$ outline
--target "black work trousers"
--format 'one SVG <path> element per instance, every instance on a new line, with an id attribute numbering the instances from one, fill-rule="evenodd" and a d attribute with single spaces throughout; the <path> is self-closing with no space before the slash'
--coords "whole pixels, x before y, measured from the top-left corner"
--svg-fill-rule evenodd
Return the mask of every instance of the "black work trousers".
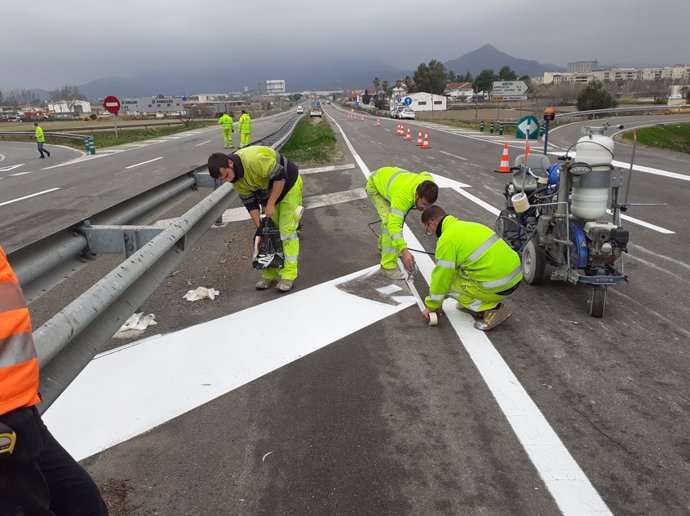
<path id="1" fill-rule="evenodd" d="M 13 430 L 17 436 L 14 453 L 0 453 L 0 516 L 99 516 L 108 514 L 107 508 L 94 482 L 88 474 L 55 439 L 44 424 L 35 407 L 24 407 L 0 416 L 0 421 Z"/>

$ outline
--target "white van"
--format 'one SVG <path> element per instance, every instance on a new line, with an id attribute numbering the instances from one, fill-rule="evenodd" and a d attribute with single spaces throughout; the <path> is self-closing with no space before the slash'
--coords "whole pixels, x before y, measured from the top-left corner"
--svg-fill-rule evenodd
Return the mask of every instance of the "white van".
<path id="1" fill-rule="evenodd" d="M 297 108 L 297 114 L 303 114 L 304 112 L 303 107 L 300 105 L 298 105 Z"/>

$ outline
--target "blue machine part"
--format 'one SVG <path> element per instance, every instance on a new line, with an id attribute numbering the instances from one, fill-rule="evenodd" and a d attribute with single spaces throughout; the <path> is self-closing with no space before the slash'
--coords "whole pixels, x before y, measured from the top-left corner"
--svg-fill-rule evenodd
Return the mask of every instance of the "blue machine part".
<path id="1" fill-rule="evenodd" d="M 582 269 L 586 268 L 588 261 L 588 251 L 587 242 L 584 230 L 579 224 L 573 222 L 569 223 L 570 239 L 574 244 L 574 247 L 571 248 L 571 268 L 578 269 Z"/>
<path id="2" fill-rule="evenodd" d="M 550 186 L 554 185 L 558 185 L 560 180 L 560 163 L 556 163 L 549 166 L 548 171 L 548 185 Z"/>

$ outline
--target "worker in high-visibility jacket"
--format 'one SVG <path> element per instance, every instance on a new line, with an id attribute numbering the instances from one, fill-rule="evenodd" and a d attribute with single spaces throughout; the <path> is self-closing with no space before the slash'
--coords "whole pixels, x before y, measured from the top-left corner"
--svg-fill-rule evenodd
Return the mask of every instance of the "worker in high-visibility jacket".
<path id="1" fill-rule="evenodd" d="M 234 121 L 230 115 L 226 112 L 218 119 L 218 124 L 222 126 L 223 136 L 223 140 L 224 148 L 229 149 L 233 149 L 234 147 L 233 141 L 234 125 Z"/>
<path id="2" fill-rule="evenodd" d="M 44 146 L 45 142 L 45 138 L 43 130 L 36 121 L 34 124 L 35 136 L 35 140 L 37 143 L 37 147 L 40 154 L 40 158 L 43 159 L 45 158 L 44 153 L 50 157 L 50 153 Z"/>
<path id="3" fill-rule="evenodd" d="M 240 133 L 240 148 L 246 147 L 250 144 L 251 138 L 251 118 L 245 110 L 241 110 L 241 115 L 238 121 L 238 129 Z"/>
<path id="4" fill-rule="evenodd" d="M 231 154 L 215 153 L 208 158 L 208 167 L 211 177 L 232 183 L 256 227 L 259 228 L 261 212 L 266 216 L 272 218 L 279 230 L 284 252 L 284 265 L 282 269 L 263 269 L 261 280 L 255 284 L 257 290 L 269 289 L 279 278 L 276 288 L 283 292 L 290 291 L 298 274 L 299 240 L 297 230 L 302 210 L 302 200 L 303 182 L 297 166 L 278 152 L 266 146 L 250 146 Z"/>
<path id="5" fill-rule="evenodd" d="M 54 438 L 44 424 L 36 408 L 41 401 L 38 393 L 39 381 L 39 362 L 32 337 L 30 315 L 17 278 L 0 246 L 0 514 L 53 515 L 107 515 L 108 511 L 96 485 L 88 474 L 62 447 Z"/>
<path id="6" fill-rule="evenodd" d="M 476 319 L 474 324 L 475 328 L 485 331 L 492 329 L 509 317 L 511 313 L 503 302 L 518 288 L 523 277 L 520 257 L 508 244 L 491 229 L 481 224 L 459 220 L 449 215 L 439 206 L 433 204 L 422 213 L 422 222 L 426 228 L 427 234 L 436 234 L 438 240 L 435 253 L 436 265 L 432 272 L 429 293 L 425 300 L 426 309 L 422 316 L 428 321 L 430 311 L 442 313 L 441 307 L 444 299 L 449 296 L 457 301 L 456 308 L 469 313 Z"/>
<path id="7" fill-rule="evenodd" d="M 391 279 L 404 279 L 405 274 L 397 268 L 397 258 L 400 254 L 404 267 L 410 272 L 414 270 L 415 261 L 403 237 L 403 226 L 405 217 L 410 209 L 415 208 L 421 211 L 435 202 L 438 196 L 438 187 L 435 183 L 432 175 L 428 172 L 415 173 L 396 167 L 383 167 L 371 173 L 367 181 L 366 192 L 374 205 L 381 219 L 380 233 L 378 243 L 381 256 L 379 273 Z"/>

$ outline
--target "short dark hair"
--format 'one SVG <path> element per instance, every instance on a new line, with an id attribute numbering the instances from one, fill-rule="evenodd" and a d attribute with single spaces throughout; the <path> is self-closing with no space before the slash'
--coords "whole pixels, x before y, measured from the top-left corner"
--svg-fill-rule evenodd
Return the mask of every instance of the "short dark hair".
<path id="1" fill-rule="evenodd" d="M 212 178 L 217 179 L 220 177 L 220 168 L 229 168 L 229 159 L 227 155 L 223 153 L 213 153 L 208 159 L 208 167 L 209 173 Z"/>
<path id="2" fill-rule="evenodd" d="M 437 220 L 442 218 L 447 215 L 444 209 L 437 205 L 431 205 L 424 210 L 421 216 L 422 223 L 426 225 L 431 219 Z"/>
<path id="3" fill-rule="evenodd" d="M 438 185 L 432 181 L 427 180 L 418 185 L 416 192 L 419 198 L 423 198 L 427 200 L 431 203 L 437 202 L 438 194 Z"/>

